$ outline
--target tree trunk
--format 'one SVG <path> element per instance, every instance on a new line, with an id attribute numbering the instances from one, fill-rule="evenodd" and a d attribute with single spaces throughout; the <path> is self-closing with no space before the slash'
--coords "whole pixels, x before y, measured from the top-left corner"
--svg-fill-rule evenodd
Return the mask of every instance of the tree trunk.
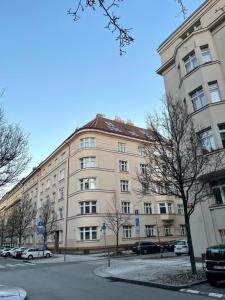
<path id="1" fill-rule="evenodd" d="M 119 243 L 119 232 L 117 229 L 116 238 L 116 253 L 118 253 Z"/>
<path id="2" fill-rule="evenodd" d="M 18 246 L 21 247 L 21 241 L 22 237 L 20 235 L 19 237 Z"/>
<path id="3" fill-rule="evenodd" d="M 186 229 L 187 239 L 189 251 L 190 259 L 192 274 L 196 274 L 197 273 L 196 264 L 194 253 L 192 239 L 190 227 L 190 217 L 188 215 L 187 208 L 188 207 L 184 206 L 185 215 L 185 221 Z"/>

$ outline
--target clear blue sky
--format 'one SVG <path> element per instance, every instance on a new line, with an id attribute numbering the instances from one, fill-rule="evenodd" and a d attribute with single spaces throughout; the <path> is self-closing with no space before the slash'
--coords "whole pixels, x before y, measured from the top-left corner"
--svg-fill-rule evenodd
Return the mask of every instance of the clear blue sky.
<path id="1" fill-rule="evenodd" d="M 111 119 L 117 114 L 123 119 L 131 119 L 137 126 L 145 127 L 145 115 L 160 106 L 160 99 L 164 93 L 163 79 L 154 72 L 161 64 L 156 50 L 160 43 L 183 21 L 181 16 L 177 17 L 179 9 L 174 0 L 124 0 L 117 12 L 121 17 L 121 23 L 132 28 L 136 43 L 126 49 L 128 54 L 119 57 L 118 45 L 111 33 L 104 29 L 106 20 L 98 9 L 94 12 L 89 10 L 83 13 L 79 22 L 75 23 L 66 13 L 69 8 L 76 5 L 77 0 L 1 0 L 0 7 L 0 29 L 1 33 L 0 68 L 0 88 L 6 88 L 5 93 L 1 101 L 9 121 L 19 123 L 25 132 L 29 134 L 30 153 L 33 159 L 29 169 L 38 164 L 60 144 L 75 128 L 83 125 L 95 117 L 96 113 L 103 113 Z M 190 15 L 204 0 L 184 0 Z"/>

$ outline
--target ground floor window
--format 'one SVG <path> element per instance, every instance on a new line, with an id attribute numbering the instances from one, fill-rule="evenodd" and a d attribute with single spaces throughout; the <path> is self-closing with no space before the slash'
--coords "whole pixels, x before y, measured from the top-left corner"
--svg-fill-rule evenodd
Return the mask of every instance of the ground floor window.
<path id="1" fill-rule="evenodd" d="M 185 236 L 186 234 L 186 225 L 185 224 L 181 224 L 180 227 L 180 232 L 182 236 Z"/>
<path id="2" fill-rule="evenodd" d="M 169 225 L 164 225 L 164 230 L 165 236 L 171 236 L 172 234 L 171 230 L 171 226 Z"/>
<path id="3" fill-rule="evenodd" d="M 146 225 L 146 237 L 152 237 L 156 236 L 155 231 L 155 226 L 153 225 Z"/>
<path id="4" fill-rule="evenodd" d="M 81 227 L 80 230 L 80 240 L 96 240 L 97 238 L 97 227 L 95 226 L 91 226 L 93 227 Z"/>
<path id="5" fill-rule="evenodd" d="M 225 204 L 225 180 L 221 180 L 219 181 L 213 182 L 212 185 L 212 189 L 215 200 L 215 204 L 221 205 L 219 204 Z"/>
<path id="6" fill-rule="evenodd" d="M 123 227 L 123 238 L 130 239 L 131 238 L 131 234 L 132 226 L 128 225 L 124 226 Z"/>

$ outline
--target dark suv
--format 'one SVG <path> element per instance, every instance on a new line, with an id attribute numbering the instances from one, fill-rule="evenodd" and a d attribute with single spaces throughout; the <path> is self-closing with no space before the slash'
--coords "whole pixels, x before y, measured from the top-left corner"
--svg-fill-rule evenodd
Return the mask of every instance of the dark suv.
<path id="1" fill-rule="evenodd" d="M 146 241 L 141 241 L 140 243 L 138 242 L 135 243 L 132 249 L 133 252 L 137 254 L 157 253 L 160 253 L 162 251 L 162 247 L 159 245 L 155 243 Z"/>
<path id="2" fill-rule="evenodd" d="M 212 285 L 216 285 L 217 281 L 224 280 L 225 280 L 225 245 L 217 245 L 219 246 L 214 246 L 207 248 L 205 257 L 206 275 L 207 281 Z"/>

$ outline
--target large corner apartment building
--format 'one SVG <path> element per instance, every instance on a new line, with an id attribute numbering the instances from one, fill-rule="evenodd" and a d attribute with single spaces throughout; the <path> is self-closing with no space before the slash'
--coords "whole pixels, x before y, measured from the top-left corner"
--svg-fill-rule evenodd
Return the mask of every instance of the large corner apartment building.
<path id="1" fill-rule="evenodd" d="M 161 66 L 158 70 L 157 73 L 163 76 L 165 85 L 166 94 L 181 101 L 185 101 L 189 112 L 192 116 L 196 126 L 200 125 L 203 130 L 201 133 L 202 139 L 202 144 L 207 152 L 220 151 L 225 151 L 225 0 L 207 0 L 178 28 L 159 46 L 158 50 L 161 60 Z M 196 209 L 191 221 L 194 246 L 196 256 L 200 256 L 204 252 L 206 247 L 215 244 L 225 243 L 225 169 L 221 169 L 213 174 L 208 174 L 207 178 L 213 195 L 205 202 L 199 204 Z"/>
<path id="2" fill-rule="evenodd" d="M 138 193 L 141 187 L 137 179 L 137 172 L 145 172 L 145 157 L 144 144 L 148 142 L 148 131 L 120 121 L 106 119 L 101 115 L 97 115 L 95 119 L 77 130 L 72 134 L 36 168 L 1 199 L 0 206 L 0 212 L 7 215 L 7 211 L 26 194 L 34 202 L 38 210 L 48 198 L 53 204 L 58 217 L 57 229 L 54 235 L 48 242 L 48 246 L 58 249 L 77 250 L 96 250 L 104 247 L 104 237 L 101 228 L 103 223 L 107 222 L 106 213 L 115 211 L 115 200 L 126 221 L 120 229 L 119 238 L 119 246 L 129 246 L 138 239 L 135 228 L 134 212 L 138 209 L 140 220 L 140 238 L 157 242 L 159 241 L 184 238 L 185 232 L 183 213 L 183 207 L 181 201 L 170 196 L 160 196 Z M 115 246 L 116 242 L 114 233 L 106 228 L 107 245 Z M 38 245 L 39 242 L 35 231 L 26 238 L 25 244 Z"/>

